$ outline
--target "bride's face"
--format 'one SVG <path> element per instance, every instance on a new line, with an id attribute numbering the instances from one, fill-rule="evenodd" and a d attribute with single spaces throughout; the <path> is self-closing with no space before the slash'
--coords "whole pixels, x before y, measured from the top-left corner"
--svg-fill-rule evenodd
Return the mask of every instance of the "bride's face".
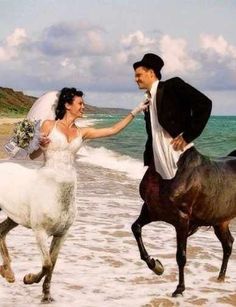
<path id="1" fill-rule="evenodd" d="M 85 105 L 84 107 L 84 102 L 82 97 L 75 96 L 73 100 L 72 104 L 68 104 L 67 106 L 67 110 L 71 113 L 71 115 L 75 116 L 76 118 L 81 117 L 83 117 L 84 111 Z"/>

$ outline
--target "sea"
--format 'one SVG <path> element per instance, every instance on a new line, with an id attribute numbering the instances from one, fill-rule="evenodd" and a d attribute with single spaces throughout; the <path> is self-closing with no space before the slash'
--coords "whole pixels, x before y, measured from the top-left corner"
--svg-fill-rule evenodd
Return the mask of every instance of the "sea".
<path id="1" fill-rule="evenodd" d="M 78 178 L 77 199 L 77 217 L 62 248 L 54 272 L 52 282 L 52 294 L 55 300 L 51 305 L 61 307 L 135 307 L 178 306 L 182 307 L 195 306 L 236 306 L 236 253 L 234 249 L 229 262 L 225 282 L 218 282 L 217 278 L 222 260 L 222 247 L 211 228 L 202 228 L 188 239 L 187 258 L 185 273 L 186 289 L 183 296 L 175 298 L 171 296 L 178 283 L 178 268 L 176 262 L 176 235 L 173 226 L 163 222 L 155 222 L 143 227 L 143 240 L 150 255 L 160 260 L 165 268 L 162 276 L 155 275 L 140 258 L 137 245 L 130 228 L 139 215 L 142 204 L 138 191 L 139 183 L 146 169 L 143 165 L 142 159 L 146 136 L 143 116 L 139 115 L 125 130 L 115 136 L 86 142 L 77 154 L 76 165 Z M 11 231 L 7 238 L 8 247 L 16 277 L 16 282 L 8 285 L 1 277 L 0 282 L 0 306 L 40 306 L 42 284 L 24 285 L 22 281 L 25 274 L 40 271 L 41 261 L 32 231 L 20 226 Z M 212 116 L 200 137 L 194 142 L 197 149 L 206 156 L 221 157 L 236 149 L 236 116 Z M 122 118 L 125 114 L 91 114 L 78 122 L 78 126 L 109 127 Z M 20 161 L 27 167 L 40 167 L 40 162 Z M 232 236 L 236 237 L 236 224 L 232 220 L 231 229 Z M 0 218 L 4 220 L 4 214 L 0 212 Z"/>
<path id="2" fill-rule="evenodd" d="M 104 166 L 112 161 L 112 156 L 122 160 L 126 158 L 128 163 L 133 162 L 132 159 L 137 160 L 137 163 L 141 161 L 143 157 L 144 146 L 146 141 L 146 134 L 143 116 L 140 115 L 124 130 L 119 134 L 112 137 L 94 140 L 89 144 L 97 154 L 99 154 L 99 165 Z M 236 149 L 236 116 L 211 116 L 201 136 L 194 141 L 196 148 L 205 155 L 216 157 L 224 156 L 230 153 L 232 150 Z M 100 114 L 95 115 L 90 115 L 85 121 L 89 125 L 95 125 L 97 128 L 110 126 L 122 118 L 123 114 L 108 115 Z M 119 168 L 116 164 L 117 170 L 119 170 Z"/>

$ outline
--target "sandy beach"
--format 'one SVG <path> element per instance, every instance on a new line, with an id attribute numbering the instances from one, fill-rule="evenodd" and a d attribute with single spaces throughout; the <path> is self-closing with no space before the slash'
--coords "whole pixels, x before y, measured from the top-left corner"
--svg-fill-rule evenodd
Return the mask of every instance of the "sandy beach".
<path id="1" fill-rule="evenodd" d="M 0 125 L 6 124 L 10 124 L 10 125 L 15 123 L 23 119 L 22 118 L 22 117 L 13 118 L 7 117 L 3 117 L 1 118 L 0 116 Z"/>
<path id="2" fill-rule="evenodd" d="M 0 117 L 0 159 L 4 159 L 8 157 L 3 147 L 3 146 L 7 141 L 8 139 L 12 134 L 14 128 L 14 124 L 19 121 L 23 119 L 21 118 L 14 118 L 4 117 Z"/>
<path id="3" fill-rule="evenodd" d="M 175 232 L 173 226 L 160 222 L 150 224 L 143 228 L 143 238 L 149 254 L 161 261 L 165 269 L 163 276 L 156 276 L 140 258 L 137 246 L 130 227 L 139 215 L 142 203 L 138 193 L 139 178 L 130 178 L 125 172 L 103 167 L 93 164 L 95 151 L 91 151 L 91 158 L 83 149 L 79 152 L 76 163 L 78 177 L 77 200 L 77 217 L 59 256 L 55 269 L 52 282 L 52 294 L 55 300 L 52 306 L 59 307 L 117 307 L 133 307 L 208 306 L 236 306 L 236 255 L 234 250 L 230 259 L 225 282 L 220 284 L 217 279 L 222 257 L 222 248 L 212 229 L 202 228 L 188 240 L 187 263 L 185 272 L 186 284 L 186 290 L 183 297 L 174 298 L 170 296 L 177 286 L 178 278 L 178 271 L 175 258 L 176 248 Z M 41 261 L 32 231 L 20 226 L 10 232 L 7 238 L 8 245 L 16 278 L 15 284 L 8 284 L 4 279 L 0 278 L 0 305 L 4 307 L 17 306 L 40 306 L 41 292 L 42 283 L 31 285 L 24 285 L 22 280 L 26 273 L 40 271 Z M 5 140 L 11 133 L 13 124 L 17 119 L 7 121 L 2 119 L 0 127 L 4 133 L 1 140 Z M 26 161 L 22 162 L 27 167 L 40 168 L 40 162 Z M 236 228 L 233 222 L 231 227 L 232 235 L 236 238 Z M 0 212 L 0 221 L 5 218 L 4 212 Z"/>

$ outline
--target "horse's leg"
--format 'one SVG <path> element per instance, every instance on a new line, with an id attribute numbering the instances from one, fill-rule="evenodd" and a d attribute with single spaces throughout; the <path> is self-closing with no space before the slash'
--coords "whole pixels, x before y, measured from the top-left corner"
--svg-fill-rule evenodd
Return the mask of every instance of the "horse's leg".
<path id="1" fill-rule="evenodd" d="M 178 285 L 176 289 L 171 296 L 175 297 L 182 294 L 184 292 L 185 288 L 184 273 L 184 269 L 186 262 L 186 254 L 187 240 L 189 228 L 189 220 L 186 215 L 181 218 L 178 225 L 175 226 L 176 230 L 177 243 L 177 247 L 176 258 L 179 270 L 179 281 Z"/>
<path id="2" fill-rule="evenodd" d="M 214 230 L 217 237 L 220 241 L 222 245 L 223 251 L 223 259 L 222 264 L 218 278 L 219 281 L 224 281 L 227 267 L 228 261 L 232 251 L 232 247 L 234 239 L 231 234 L 228 226 L 229 222 L 226 222 L 219 225 L 214 226 Z"/>
<path id="3" fill-rule="evenodd" d="M 0 224 L 0 252 L 2 256 L 3 260 L 3 265 L 0 265 L 0 275 L 6 279 L 9 283 L 11 283 L 15 281 L 14 272 L 12 271 L 10 263 L 11 261 L 6 244 L 6 236 L 8 232 L 18 225 L 18 224 L 9 218 L 8 218 L 1 223 Z"/>
<path id="4" fill-rule="evenodd" d="M 53 237 L 50 248 L 50 253 L 52 264 L 52 268 L 46 275 L 43 284 L 43 295 L 42 302 L 52 302 L 53 300 L 50 293 L 51 280 L 53 271 L 54 268 L 58 257 L 59 252 L 63 243 L 64 242 L 66 237 L 66 233 L 61 236 L 53 236 Z"/>
<path id="5" fill-rule="evenodd" d="M 25 284 L 31 284 L 40 282 L 44 275 L 45 276 L 52 268 L 52 264 L 51 259 L 47 245 L 47 242 L 48 236 L 46 232 L 46 231 L 41 229 L 40 231 L 35 230 L 35 234 L 37 243 L 42 257 L 42 268 L 40 272 L 36 274 L 30 273 L 26 275 L 25 275 L 23 280 Z"/>
<path id="6" fill-rule="evenodd" d="M 148 254 L 143 243 L 142 236 L 142 227 L 147 224 L 151 222 L 151 220 L 148 213 L 147 204 L 145 203 L 144 202 L 140 215 L 137 220 L 133 223 L 131 228 L 138 245 L 139 250 L 141 259 L 146 262 L 146 263 L 151 270 L 158 275 L 159 275 L 163 274 L 164 270 L 163 266 L 162 265 L 159 260 L 151 258 Z"/>

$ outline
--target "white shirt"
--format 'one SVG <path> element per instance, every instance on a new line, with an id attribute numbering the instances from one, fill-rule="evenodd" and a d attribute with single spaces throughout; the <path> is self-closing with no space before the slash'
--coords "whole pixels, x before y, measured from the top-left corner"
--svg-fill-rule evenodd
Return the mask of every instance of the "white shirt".
<path id="1" fill-rule="evenodd" d="M 156 171 L 160 174 L 163 179 L 172 179 L 175 175 L 177 171 L 177 163 L 179 159 L 181 154 L 186 150 L 193 146 L 193 143 L 189 143 L 184 149 L 184 151 L 178 150 L 180 151 L 175 151 L 172 144 L 170 144 L 171 140 L 173 139 L 166 130 L 163 129 L 158 120 L 157 114 L 156 101 L 156 96 L 159 79 L 153 83 L 150 91 L 151 95 L 151 99 L 149 107 L 150 109 L 150 118 L 151 122 L 152 134 L 153 143 L 152 143 L 154 158 L 155 167 Z"/>

